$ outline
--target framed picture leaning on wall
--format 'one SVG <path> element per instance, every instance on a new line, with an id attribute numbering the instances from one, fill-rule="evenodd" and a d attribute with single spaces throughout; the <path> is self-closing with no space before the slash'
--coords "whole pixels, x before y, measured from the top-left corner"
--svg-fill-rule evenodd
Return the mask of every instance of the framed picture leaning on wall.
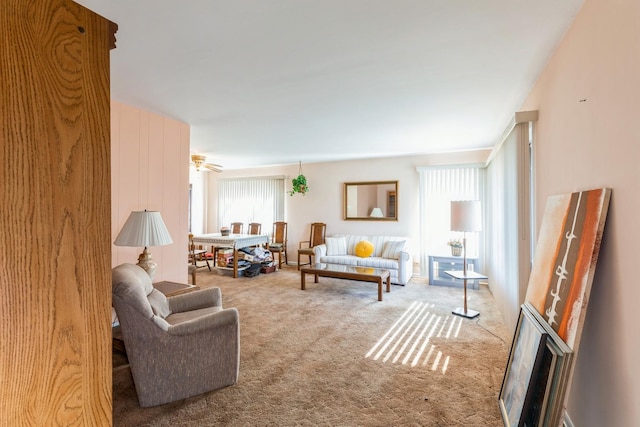
<path id="1" fill-rule="evenodd" d="M 547 334 L 544 328 L 529 310 L 522 308 L 521 309 L 499 397 L 499 405 L 505 426 L 525 426 L 523 416 L 530 413 L 535 394 L 530 382 L 537 377 L 546 346 Z"/>

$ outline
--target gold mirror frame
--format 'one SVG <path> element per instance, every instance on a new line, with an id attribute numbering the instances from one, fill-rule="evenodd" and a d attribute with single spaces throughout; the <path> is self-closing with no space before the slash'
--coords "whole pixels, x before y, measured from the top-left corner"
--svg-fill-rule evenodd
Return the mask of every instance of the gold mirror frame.
<path id="1" fill-rule="evenodd" d="M 343 210 L 344 220 L 373 221 L 398 221 L 398 204 L 397 200 L 398 190 L 398 181 L 372 181 L 370 182 L 345 182 L 343 192 Z M 376 213 L 373 213 L 374 209 L 376 209 Z M 377 214 L 383 216 L 375 216 Z"/>

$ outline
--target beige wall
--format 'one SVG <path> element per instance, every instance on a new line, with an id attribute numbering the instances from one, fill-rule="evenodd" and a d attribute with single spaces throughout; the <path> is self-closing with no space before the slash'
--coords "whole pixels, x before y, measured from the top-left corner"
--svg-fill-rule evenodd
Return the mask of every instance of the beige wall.
<path id="1" fill-rule="evenodd" d="M 190 128 L 187 124 L 114 101 L 111 102 L 111 132 L 112 192 L 112 243 L 132 210 L 159 210 L 173 240 L 173 245 L 148 248 L 158 266 L 154 281 L 168 280 L 186 283 L 187 277 L 186 251 L 188 241 L 187 230 L 189 170 L 189 144 Z M 112 244 L 112 267 L 126 262 L 135 263 L 143 248 L 118 247 Z"/>
<path id="2" fill-rule="evenodd" d="M 298 242 L 309 239 L 310 226 L 311 222 L 326 222 L 328 235 L 341 233 L 360 234 L 379 234 L 411 237 L 414 260 L 418 260 L 418 243 L 420 220 L 418 213 L 418 199 L 419 177 L 416 167 L 423 166 L 463 163 L 484 163 L 490 153 L 489 149 L 467 152 L 349 161 L 302 164 L 303 172 L 309 183 L 310 191 L 304 196 L 297 194 L 293 196 L 286 195 L 285 219 L 288 223 L 289 259 L 296 261 Z M 343 216 L 343 182 L 376 181 L 394 181 L 398 179 L 398 221 L 344 221 Z M 299 164 L 294 164 L 286 166 L 228 171 L 219 174 L 209 173 L 209 206 L 206 230 L 212 233 L 220 228 L 217 222 L 217 180 L 221 178 L 253 176 L 287 175 L 286 190 L 290 190 L 292 178 L 298 175 Z"/>
<path id="3" fill-rule="evenodd" d="M 638 122 L 640 91 L 640 3 L 636 0 L 587 0 L 572 26 L 544 71 L 523 106 L 523 110 L 538 109 L 540 113 L 535 148 L 537 221 L 539 226 L 545 201 L 549 195 L 605 186 L 613 189 L 610 207 L 584 328 L 569 400 L 569 415 L 576 426 L 587 427 L 638 425 L 640 418 L 640 334 L 638 326 L 640 291 L 634 269 L 640 236 L 638 217 L 640 210 L 640 130 Z"/>

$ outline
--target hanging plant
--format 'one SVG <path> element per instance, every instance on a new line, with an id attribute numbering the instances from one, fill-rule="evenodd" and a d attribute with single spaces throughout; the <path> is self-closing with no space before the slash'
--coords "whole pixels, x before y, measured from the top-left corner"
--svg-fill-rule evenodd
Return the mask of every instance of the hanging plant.
<path id="1" fill-rule="evenodd" d="M 291 197 L 296 193 L 300 193 L 304 196 L 309 189 L 306 178 L 303 174 L 301 165 L 300 161 L 299 171 L 299 175 L 292 180 L 292 189 L 289 193 Z"/>

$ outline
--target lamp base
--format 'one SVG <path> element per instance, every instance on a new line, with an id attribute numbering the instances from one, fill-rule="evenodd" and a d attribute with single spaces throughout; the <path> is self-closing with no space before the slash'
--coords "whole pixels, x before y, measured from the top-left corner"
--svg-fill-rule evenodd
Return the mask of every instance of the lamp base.
<path id="1" fill-rule="evenodd" d="M 157 265 L 153 259 L 151 253 L 148 252 L 146 246 L 144 250 L 139 256 L 137 265 L 144 269 L 153 281 L 156 271 Z"/>
<path id="2" fill-rule="evenodd" d="M 468 309 L 465 312 L 465 308 L 459 307 L 452 311 L 452 314 L 471 319 L 476 317 L 480 314 L 479 312 L 474 310 Z"/>

